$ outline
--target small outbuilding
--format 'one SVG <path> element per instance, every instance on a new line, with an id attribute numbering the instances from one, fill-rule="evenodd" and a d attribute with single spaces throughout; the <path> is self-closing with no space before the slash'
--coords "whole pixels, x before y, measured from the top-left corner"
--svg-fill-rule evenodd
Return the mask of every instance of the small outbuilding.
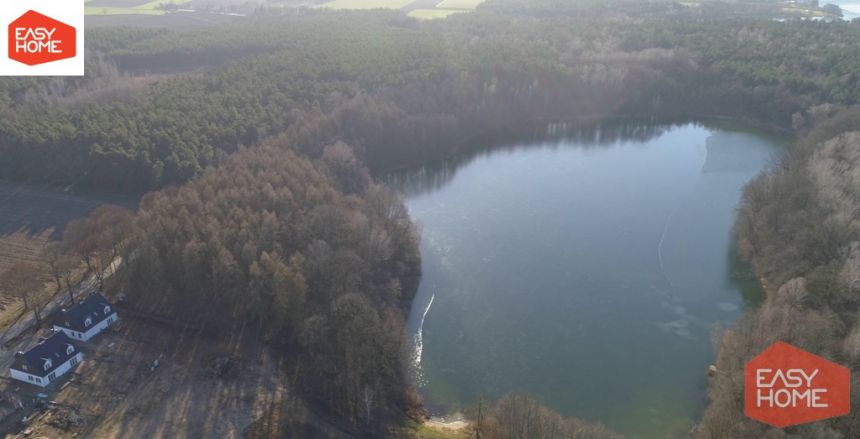
<path id="1" fill-rule="evenodd" d="M 98 334 L 118 320 L 118 315 L 111 305 L 101 294 L 95 293 L 68 309 L 64 309 L 59 312 L 54 322 L 53 329 L 61 331 L 73 340 L 86 341 Z"/>
<path id="2" fill-rule="evenodd" d="M 60 331 L 53 330 L 48 337 L 41 338 L 38 344 L 26 352 L 19 352 L 15 354 L 15 358 L 10 369 L 11 378 L 42 387 L 46 386 L 69 371 L 83 360 L 83 354 L 68 336 Z"/>

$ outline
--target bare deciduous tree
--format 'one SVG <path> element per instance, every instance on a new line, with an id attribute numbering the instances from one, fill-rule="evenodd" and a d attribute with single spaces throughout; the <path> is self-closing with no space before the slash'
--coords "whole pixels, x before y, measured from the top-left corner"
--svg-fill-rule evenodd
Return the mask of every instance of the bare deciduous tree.
<path id="1" fill-rule="evenodd" d="M 0 276 L 0 284 L 6 293 L 14 297 L 20 298 L 23 302 L 25 311 L 32 310 L 37 321 L 41 322 L 40 308 L 42 304 L 40 303 L 40 295 L 45 283 L 43 279 L 44 272 L 38 264 L 30 261 L 21 261 L 16 263 Z"/>

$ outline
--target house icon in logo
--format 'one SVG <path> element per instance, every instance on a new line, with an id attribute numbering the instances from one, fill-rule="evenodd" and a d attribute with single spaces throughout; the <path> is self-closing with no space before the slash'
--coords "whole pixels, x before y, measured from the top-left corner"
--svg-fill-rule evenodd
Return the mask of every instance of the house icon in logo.
<path id="1" fill-rule="evenodd" d="M 8 55 L 10 59 L 32 66 L 75 57 L 76 53 L 76 29 L 62 22 L 32 10 L 29 10 L 8 25 Z"/>

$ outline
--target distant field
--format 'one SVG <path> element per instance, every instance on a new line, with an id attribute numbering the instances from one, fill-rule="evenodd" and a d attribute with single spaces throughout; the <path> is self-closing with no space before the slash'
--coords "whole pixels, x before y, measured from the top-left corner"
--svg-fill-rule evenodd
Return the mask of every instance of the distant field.
<path id="1" fill-rule="evenodd" d="M 131 8 L 147 3 L 147 0 L 86 0 L 85 3 L 86 7 L 96 7 L 119 8 Z"/>
<path id="2" fill-rule="evenodd" d="M 332 9 L 377 9 L 381 8 L 388 9 L 400 9 L 413 2 L 415 0 L 334 0 L 320 6 Z"/>
<path id="3" fill-rule="evenodd" d="M 484 2 L 484 0 L 444 0 L 437 4 L 436 8 L 444 10 L 447 9 L 470 10 L 474 9 L 480 4 Z"/>
<path id="4" fill-rule="evenodd" d="M 432 0 L 332 0 L 319 6 L 331 9 L 399 9 L 405 11 L 411 17 L 421 19 L 438 19 L 447 17 L 460 12 L 467 12 L 472 10 L 485 0 L 443 0 L 439 3 Z M 95 1 L 111 1 L 109 0 L 92 0 Z"/>
<path id="5" fill-rule="evenodd" d="M 463 10 L 441 9 L 417 9 L 409 12 L 408 15 L 411 17 L 421 19 L 434 19 L 445 18 L 449 16 L 454 14 L 467 12 Z"/>
<path id="6" fill-rule="evenodd" d="M 135 9 L 131 8 L 105 7 L 85 7 L 85 15 L 162 15 L 167 12 L 160 10 Z"/>
<path id="7" fill-rule="evenodd" d="M 16 262 L 23 260 L 40 262 L 40 252 L 47 242 L 60 237 L 68 222 L 85 216 L 107 201 L 100 198 L 27 188 L 19 184 L 0 182 L 0 271 L 7 269 Z M 127 200 L 123 204 L 130 204 Z"/>
<path id="8" fill-rule="evenodd" d="M 233 16 L 195 12 L 175 12 L 167 14 L 139 14 L 135 13 L 97 14 L 86 14 L 86 27 L 136 27 L 140 28 L 157 27 L 181 30 L 213 26 L 231 22 L 243 18 Z"/>
<path id="9" fill-rule="evenodd" d="M 153 0 L 149 1 L 143 0 L 89 0 L 85 2 L 85 15 L 162 15 L 167 12 L 159 7 L 163 4 L 180 3 L 180 1 L 170 0 Z"/>

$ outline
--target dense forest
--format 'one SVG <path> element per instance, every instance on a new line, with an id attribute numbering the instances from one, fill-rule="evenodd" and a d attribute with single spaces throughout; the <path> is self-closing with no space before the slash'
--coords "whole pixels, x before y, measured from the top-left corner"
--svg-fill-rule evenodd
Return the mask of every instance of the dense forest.
<path id="1" fill-rule="evenodd" d="M 741 249 L 767 285 L 768 299 L 723 338 L 709 408 L 695 432 L 699 437 L 842 437 L 856 431 L 857 415 L 777 433 L 742 418 L 740 376 L 743 363 L 777 337 L 854 365 L 860 354 L 856 291 L 860 262 L 857 180 L 859 135 L 845 133 L 860 128 L 860 41 L 860 24 L 746 19 L 721 2 L 694 9 L 675 2 L 587 2 L 491 0 L 474 12 L 426 23 L 393 11 L 343 12 L 269 10 L 230 24 L 192 29 L 97 29 L 88 31 L 86 78 L 6 78 L 0 82 L 0 178 L 81 189 L 98 189 L 145 195 L 136 214 L 106 208 L 69 228 L 53 274 L 58 286 L 69 272 L 66 252 L 80 257 L 97 272 L 121 253 L 128 264 L 120 279 L 135 306 L 189 319 L 192 325 L 220 335 L 248 329 L 294 360 L 297 389 L 352 433 L 377 437 L 416 413 L 421 404 L 408 385 L 404 363 L 404 318 L 421 276 L 416 231 L 399 197 L 374 180 L 375 173 L 438 159 L 456 152 L 465 139 L 491 128 L 537 119 L 601 120 L 611 116 L 658 118 L 723 116 L 746 119 L 802 134 L 797 146 L 780 166 L 755 181 L 746 192 L 737 230 Z M 471 414 L 482 437 L 614 437 L 601 427 L 562 418 L 525 396 L 511 396 Z"/>
<path id="2" fill-rule="evenodd" d="M 138 312 L 181 323 L 186 330 L 222 339 L 243 336 L 268 346 L 289 361 L 289 386 L 339 428 L 361 437 L 389 436 L 391 427 L 421 415 L 420 401 L 408 383 L 404 321 L 421 276 L 417 232 L 399 195 L 374 181 L 347 144 L 338 143 L 326 146 L 318 160 L 311 160 L 282 146 L 270 145 L 243 149 L 189 183 L 145 195 L 136 213 L 114 205 L 100 206 L 87 217 L 69 223 L 61 239 L 45 248 L 46 270 L 23 262 L 0 274 L 1 291 L 23 298 L 25 308 L 39 319 L 43 298 L 31 294 L 51 276 L 59 290 L 75 287 L 82 275 L 78 267 L 85 264 L 87 273 L 95 273 L 98 284 L 108 286 L 101 272 L 121 257 L 124 266 L 110 281 L 109 289 L 123 291 L 123 303 Z"/>
<path id="3" fill-rule="evenodd" d="M 317 164 L 293 153 L 263 147 L 243 150 L 229 158 L 219 169 L 206 172 L 182 188 L 154 193 L 144 198 L 130 234 L 128 248 L 134 249 L 125 279 L 131 301 L 143 308 L 225 334 L 247 325 L 275 346 L 290 353 L 298 367 L 296 380 L 300 387 L 352 429 L 379 433 L 389 421 L 402 418 L 403 413 L 389 411 L 409 406 L 404 370 L 399 359 L 404 348 L 403 315 L 417 287 L 420 267 L 414 228 L 398 195 L 373 182 L 345 144 L 328 145 Z"/>
<path id="4" fill-rule="evenodd" d="M 609 13 L 604 8 L 560 7 L 549 17 L 538 14 L 543 2 L 507 13 L 508 4 L 491 2 L 472 14 L 432 23 L 414 21 L 394 12 L 328 13 L 309 11 L 248 19 L 244 22 L 192 31 L 95 29 L 89 37 L 88 75 L 85 80 L 24 80 L 0 82 L 0 153 L 9 158 L 0 164 L 1 178 L 57 184 L 112 188 L 137 193 L 188 180 L 241 148 L 290 131 L 313 132 L 317 144 L 342 140 L 354 146 L 359 157 L 373 170 L 406 166 L 449 154 L 464 138 L 476 132 L 522 119 L 593 117 L 617 114 L 658 115 L 716 114 L 750 118 L 785 127 L 791 125 L 791 116 L 818 102 L 852 104 L 860 101 L 858 85 L 860 26 L 851 23 L 710 21 L 673 3 L 627 4 Z M 641 15 L 654 17 L 640 24 Z"/>

